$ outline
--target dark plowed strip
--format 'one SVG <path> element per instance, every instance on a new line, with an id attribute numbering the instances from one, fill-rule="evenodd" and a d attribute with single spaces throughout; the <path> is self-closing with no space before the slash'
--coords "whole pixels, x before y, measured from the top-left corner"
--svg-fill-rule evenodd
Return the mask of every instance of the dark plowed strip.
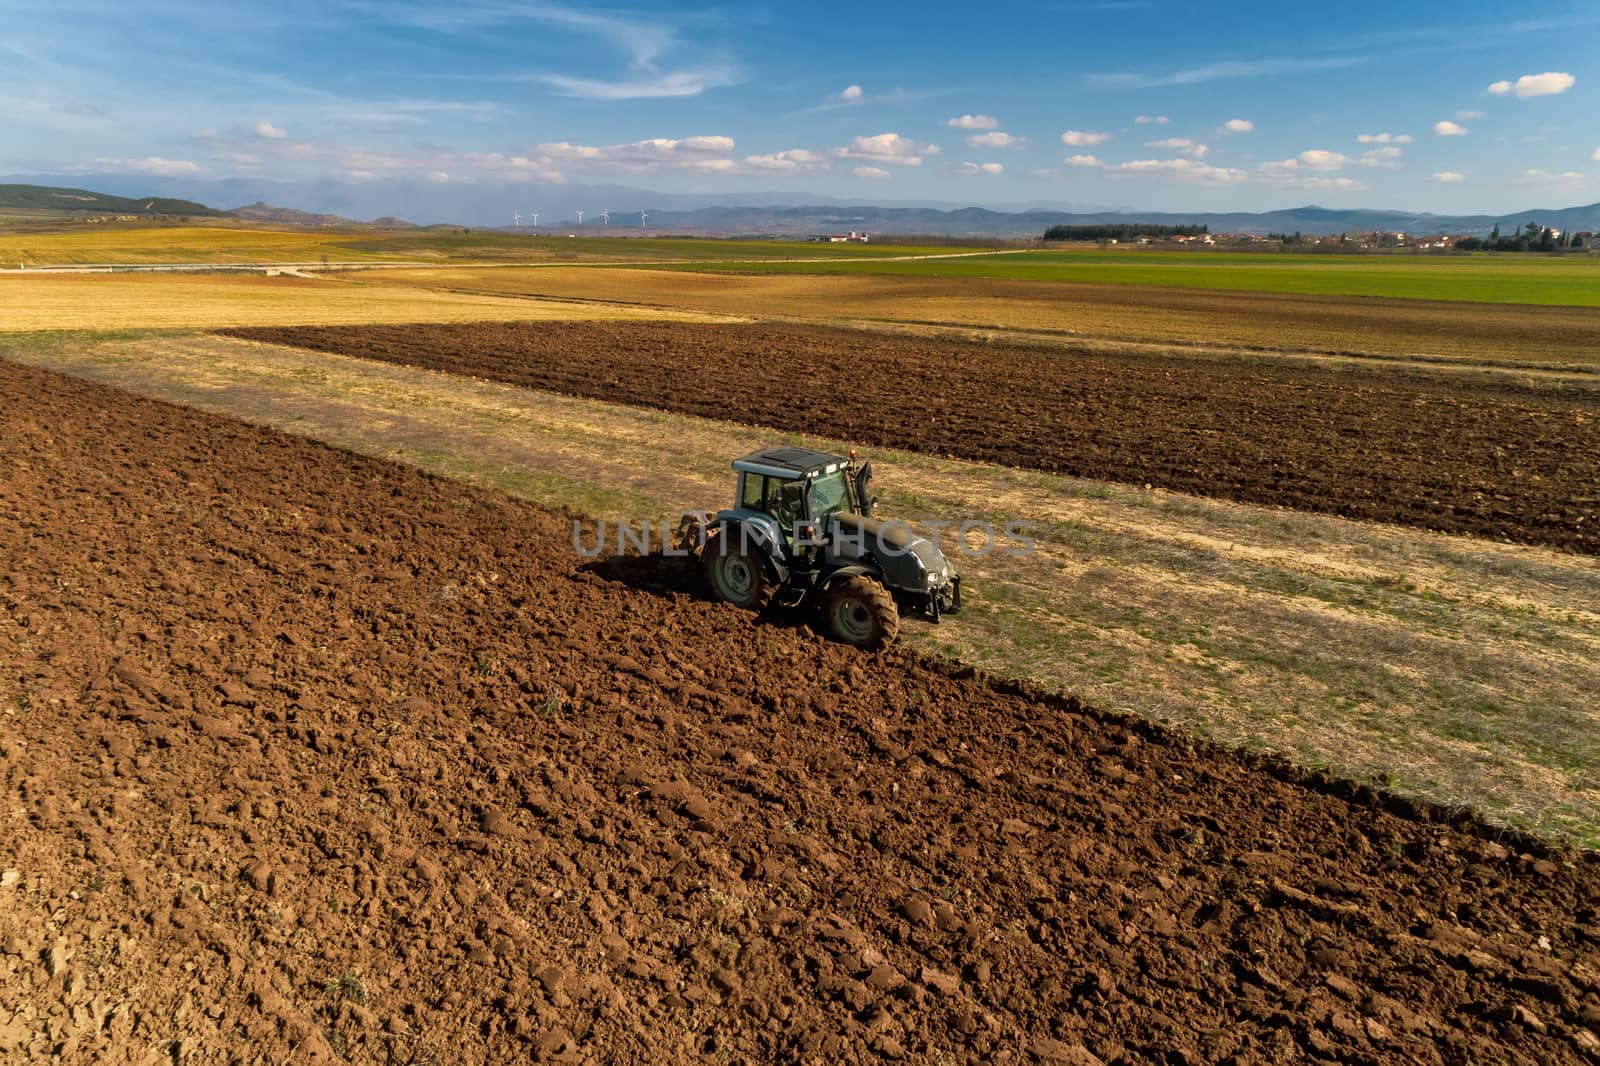
<path id="1" fill-rule="evenodd" d="M 504 381 L 537 389 L 1102 480 L 1153 485 L 1182 492 L 1600 553 L 1600 411 L 1593 401 L 1511 386 L 1467 385 L 1448 375 L 1362 373 L 1173 357 L 1104 356 L 1038 348 L 884 336 L 800 327 L 663 323 L 504 323 L 232 330 L 233 335 Z"/>

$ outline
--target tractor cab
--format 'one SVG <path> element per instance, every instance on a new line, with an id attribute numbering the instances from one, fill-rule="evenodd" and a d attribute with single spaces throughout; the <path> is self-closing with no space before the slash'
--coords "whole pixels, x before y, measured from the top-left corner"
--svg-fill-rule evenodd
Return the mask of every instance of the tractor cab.
<path id="1" fill-rule="evenodd" d="M 849 459 L 796 447 L 779 447 L 756 452 L 734 461 L 733 468 L 739 474 L 735 509 L 767 516 L 775 523 L 785 548 L 791 553 L 832 534 L 831 518 L 838 513 L 866 516 L 872 507 L 865 490 L 871 475 L 870 463 L 857 468 Z"/>

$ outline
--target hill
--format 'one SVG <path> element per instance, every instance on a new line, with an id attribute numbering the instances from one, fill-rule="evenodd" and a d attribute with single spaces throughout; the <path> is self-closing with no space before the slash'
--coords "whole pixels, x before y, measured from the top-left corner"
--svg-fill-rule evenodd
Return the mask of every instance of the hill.
<path id="1" fill-rule="evenodd" d="M 261 201 L 235 209 L 227 213 L 242 219 L 305 227 L 338 227 L 354 225 L 351 220 L 335 214 L 313 213 L 290 208 L 280 207 Z"/>
<path id="2" fill-rule="evenodd" d="M 159 197 L 130 198 L 75 188 L 20 184 L 0 184 L 0 210 L 20 210 L 32 213 L 104 214 L 133 215 L 143 217 L 177 216 L 186 217 L 220 217 L 228 213 L 192 201 Z"/>

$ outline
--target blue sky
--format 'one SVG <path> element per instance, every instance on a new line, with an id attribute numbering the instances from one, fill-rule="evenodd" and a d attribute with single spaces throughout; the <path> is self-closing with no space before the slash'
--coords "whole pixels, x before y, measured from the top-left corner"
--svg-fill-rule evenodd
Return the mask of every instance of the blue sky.
<path id="1" fill-rule="evenodd" d="M 1593 3 L 1347 2 L 1332 6 L 1158 0 L 1064 0 L 1060 3 L 774 4 L 600 6 L 508 0 L 284 0 L 211 5 L 171 0 L 0 0 L 0 173 L 141 173 L 160 177 L 379 180 L 461 183 L 618 183 L 669 192 L 799 190 L 854 199 L 1117 205 L 1150 209 L 1262 209 L 1310 202 L 1440 211 L 1497 211 L 1600 200 L 1600 8 Z"/>

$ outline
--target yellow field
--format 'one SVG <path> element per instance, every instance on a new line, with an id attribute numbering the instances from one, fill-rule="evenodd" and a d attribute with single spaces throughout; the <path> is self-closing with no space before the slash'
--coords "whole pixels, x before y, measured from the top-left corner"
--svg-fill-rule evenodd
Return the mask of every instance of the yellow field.
<path id="1" fill-rule="evenodd" d="M 268 230 L 242 226 L 146 227 L 84 226 L 56 232 L 0 232 L 0 267 L 14 269 L 21 265 L 218 263 L 223 264 L 271 262 L 319 263 L 324 255 L 334 262 L 405 260 L 405 256 L 357 250 L 338 244 L 368 235 L 338 230 Z"/>
<path id="2" fill-rule="evenodd" d="M 1600 309 L 1413 301 L 971 278 L 917 278 L 882 276 L 713 274 L 604 267 L 460 268 L 385 271 L 385 282 L 459 291 L 610 300 L 708 312 L 831 322 L 929 323 L 996 331 L 1026 331 L 1117 342 L 1295 352 L 1399 355 L 1477 363 L 1588 367 L 1600 364 Z"/>
<path id="3" fill-rule="evenodd" d="M 605 304 L 533 300 L 420 289 L 377 281 L 256 275 L 144 274 L 45 275 L 0 277 L 0 332 L 40 330 L 113 330 L 191 328 L 261 325 L 540 320 L 547 319 L 672 318 L 703 320 L 711 316 Z"/>

